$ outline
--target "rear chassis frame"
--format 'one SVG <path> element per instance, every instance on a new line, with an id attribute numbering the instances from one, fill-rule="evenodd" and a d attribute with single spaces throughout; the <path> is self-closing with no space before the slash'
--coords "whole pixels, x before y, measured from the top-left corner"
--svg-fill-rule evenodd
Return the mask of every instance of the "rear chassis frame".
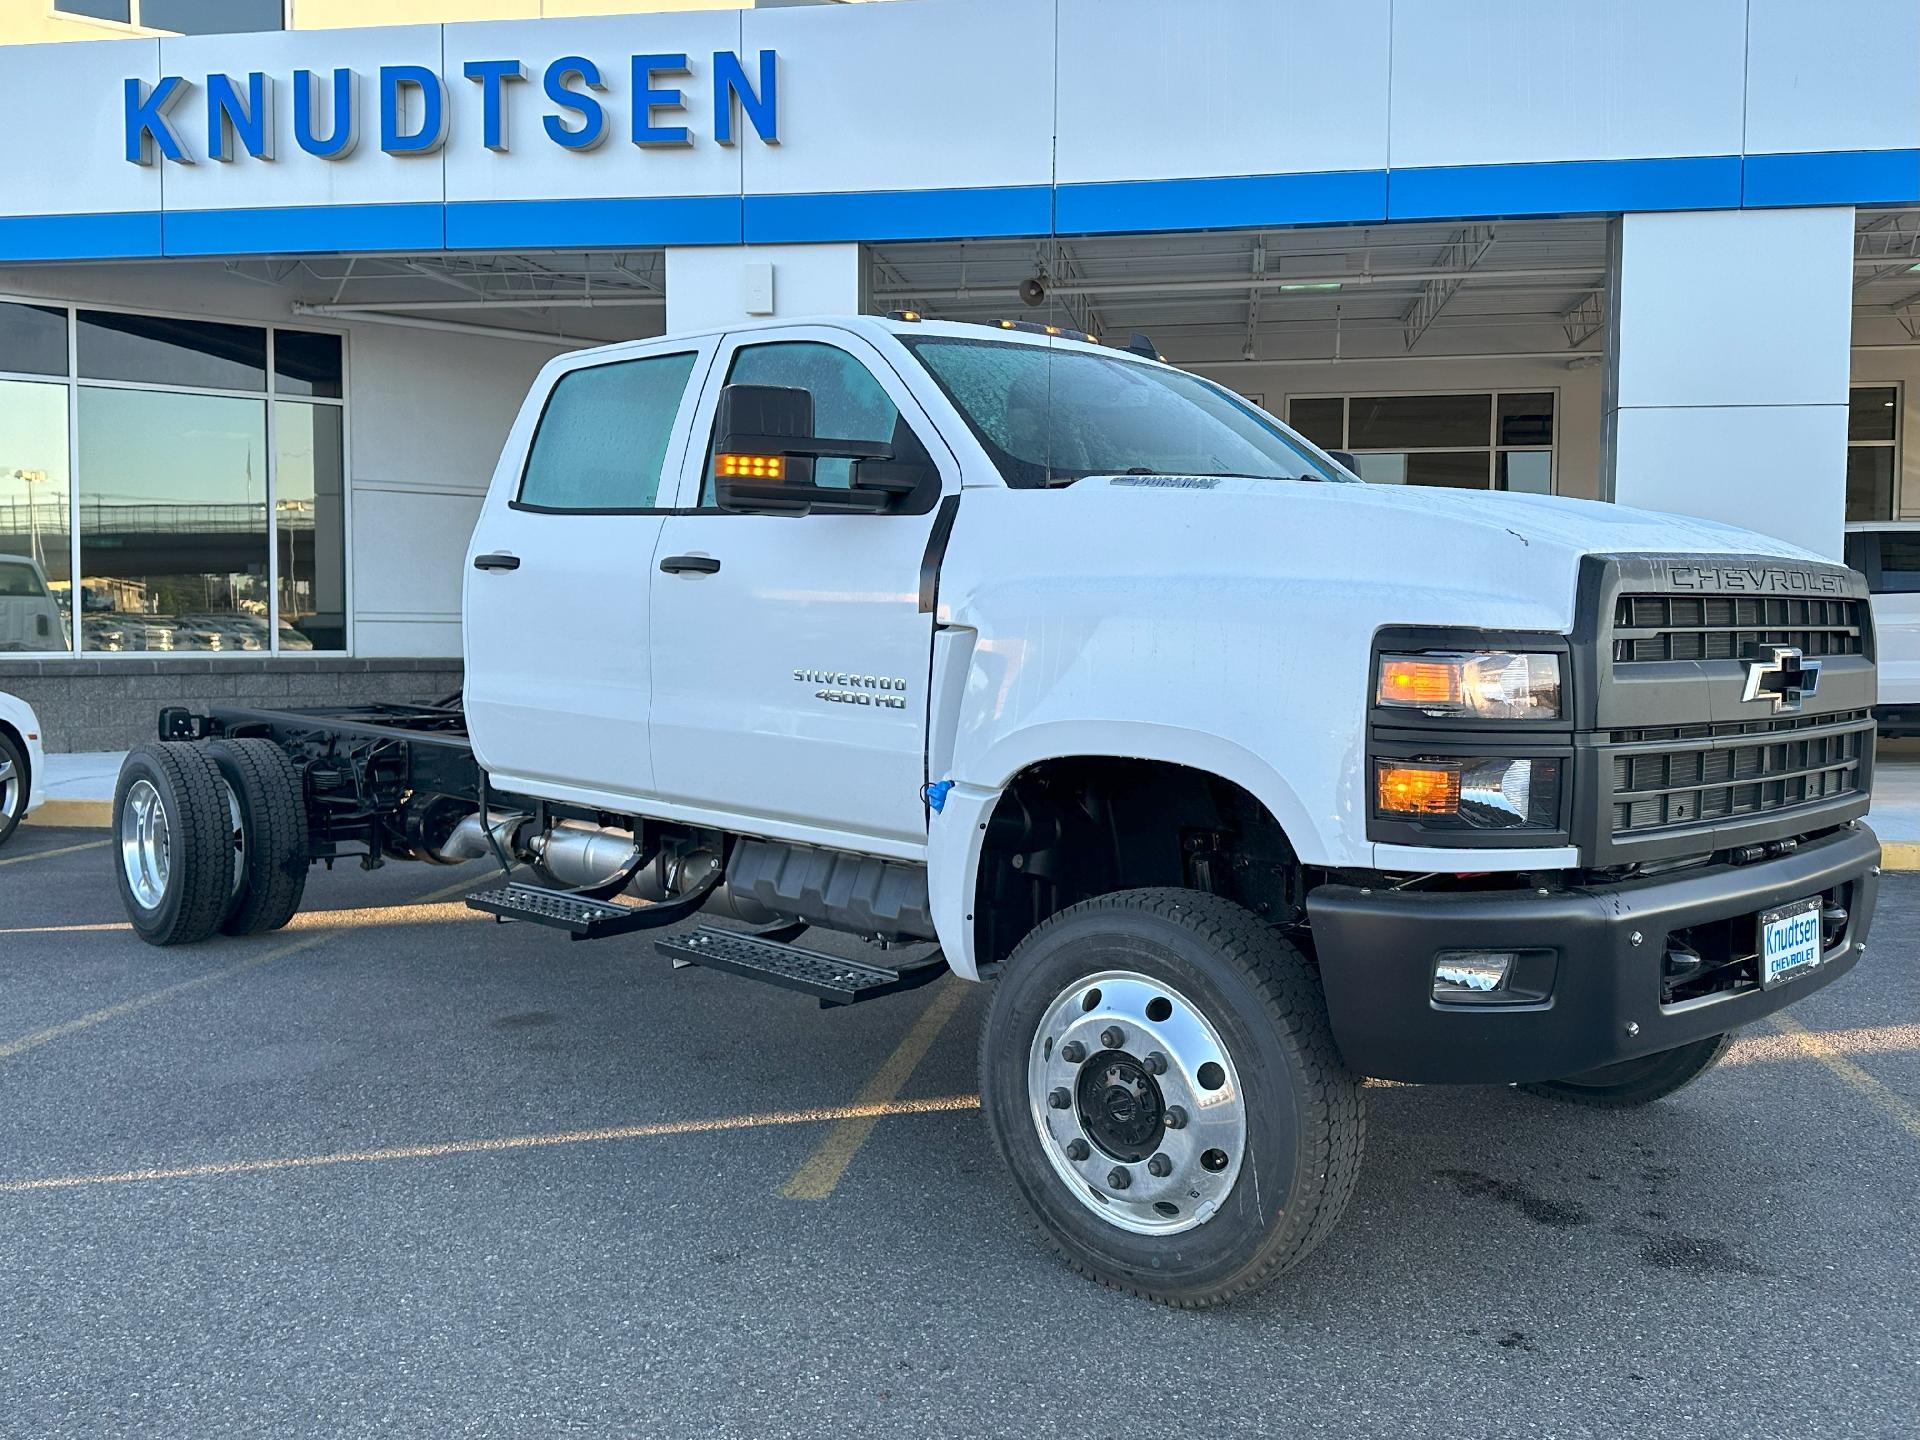
<path id="1" fill-rule="evenodd" d="M 356 854 L 365 868 L 377 868 L 388 858 L 430 860 L 461 818 L 492 804 L 487 777 L 474 755 L 463 710 L 456 700 L 433 705 L 367 704 L 287 710 L 214 705 L 200 715 L 176 706 L 160 710 L 158 729 L 162 741 L 196 741 L 217 738 L 266 738 L 286 751 L 300 772 L 309 833 L 309 860 L 328 862 Z M 510 809 L 546 812 L 538 802 L 509 800 Z"/>

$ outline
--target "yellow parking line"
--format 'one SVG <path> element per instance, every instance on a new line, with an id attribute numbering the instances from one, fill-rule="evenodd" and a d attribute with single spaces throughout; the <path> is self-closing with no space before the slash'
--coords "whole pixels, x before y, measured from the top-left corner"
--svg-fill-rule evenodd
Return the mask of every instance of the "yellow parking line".
<path id="1" fill-rule="evenodd" d="M 870 1125 L 882 1117 L 964 1111 L 978 1108 L 979 1096 L 962 1095 L 737 1115 L 698 1120 L 678 1121 L 281 1157 L 141 1169 L 110 1173 L 71 1175 L 0 1181 L 0 1194 L 92 1186 L 240 1175 L 338 1165 L 467 1155 L 635 1139 L 706 1134 L 765 1127 L 862 1120 Z"/>
<path id="2" fill-rule="evenodd" d="M 779 1191 L 788 1199 L 824 1199 L 833 1192 L 854 1156 L 888 1106 L 892 1103 L 967 995 L 968 984 L 949 978 L 883 1065 L 858 1095 L 852 1107 Z"/>
<path id="3" fill-rule="evenodd" d="M 55 1041 L 139 1011 L 182 994 L 206 987 L 225 979 L 317 945 L 333 932 L 327 932 L 306 937 L 251 957 L 236 964 L 163 987 L 0 1044 L 0 1061 L 11 1059 Z"/>
<path id="4" fill-rule="evenodd" d="M 1829 1052 L 1840 1055 L 1872 1055 L 1920 1052 L 1920 1024 L 1907 1024 L 1857 1027 L 1807 1032 Z M 1741 1035 L 1721 1063 L 1726 1065 L 1803 1060 L 1810 1058 L 1810 1052 L 1800 1044 L 1797 1036 L 1789 1033 L 1768 1034 L 1749 1031 Z"/>
<path id="5" fill-rule="evenodd" d="M 1786 1014 L 1778 1012 L 1770 1018 L 1771 1024 L 1797 1045 L 1803 1053 L 1825 1065 L 1833 1074 L 1887 1114 L 1916 1140 L 1920 1140 L 1920 1109 L 1838 1052 L 1822 1034 L 1810 1031 Z"/>
<path id="6" fill-rule="evenodd" d="M 24 855 L 0 858 L 0 867 L 15 865 L 41 859 L 65 855 L 92 849 L 105 847 L 111 843 L 107 840 L 93 840 L 72 845 L 39 851 Z"/>
<path id="7" fill-rule="evenodd" d="M 313 947 L 354 927 L 331 926 L 248 958 L 230 966 L 196 976 L 71 1019 L 0 1044 L 0 1061 L 8 1060 L 61 1039 L 133 1013 Z M 474 885 L 474 877 L 469 876 L 409 903 L 427 905 Z"/>

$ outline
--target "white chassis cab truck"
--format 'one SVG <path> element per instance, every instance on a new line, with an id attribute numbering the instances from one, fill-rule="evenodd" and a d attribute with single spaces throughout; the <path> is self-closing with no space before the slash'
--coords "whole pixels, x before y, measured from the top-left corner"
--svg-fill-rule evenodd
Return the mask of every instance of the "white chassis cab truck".
<path id="1" fill-rule="evenodd" d="M 1839 979 L 1865 950 L 1880 853 L 1864 815 L 1874 748 L 1875 651 L 1863 577 L 1771 539 L 1715 524 L 1573 500 L 1371 485 L 1241 397 L 1153 359 L 1036 326 L 932 323 L 908 315 L 777 322 L 612 346 L 552 360 L 515 421 L 470 543 L 463 694 L 440 705 L 160 713 L 160 740 L 130 754 L 116 796 L 120 887 L 137 931 L 158 945 L 270 928 L 294 914 L 310 862 L 492 859 L 503 873 L 469 903 L 587 940 L 642 932 L 664 955 L 849 1004 L 952 975 L 995 982 L 979 1059 L 984 1115 L 1021 1200 L 1064 1258 L 1096 1280 L 1179 1306 L 1222 1302 L 1280 1276 L 1329 1233 L 1360 1174 L 1366 1076 L 1421 1083 L 1507 1083 L 1572 1104 L 1633 1107 L 1669 1094 L 1717 1062 L 1736 1030 Z M 807 946 L 809 927 L 871 942 L 858 962 Z"/>

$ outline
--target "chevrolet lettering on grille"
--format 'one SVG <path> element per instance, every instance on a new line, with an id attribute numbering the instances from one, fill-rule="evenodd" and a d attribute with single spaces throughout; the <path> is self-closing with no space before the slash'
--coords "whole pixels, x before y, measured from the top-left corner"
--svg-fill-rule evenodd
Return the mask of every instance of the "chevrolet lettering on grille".
<path id="1" fill-rule="evenodd" d="M 1821 661 L 1804 658 L 1799 648 L 1783 646 L 1763 646 L 1761 656 L 1749 662 L 1743 701 L 1771 700 L 1774 713 L 1792 713 L 1800 710 L 1804 698 L 1817 693 Z"/>

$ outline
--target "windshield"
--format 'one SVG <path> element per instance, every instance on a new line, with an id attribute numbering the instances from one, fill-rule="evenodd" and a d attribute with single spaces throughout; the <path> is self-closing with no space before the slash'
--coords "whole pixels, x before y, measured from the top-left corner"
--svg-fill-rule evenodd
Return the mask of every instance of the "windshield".
<path id="1" fill-rule="evenodd" d="M 49 592 L 37 569 L 27 562 L 0 557 L 0 598 L 46 598 Z"/>
<path id="2" fill-rule="evenodd" d="M 964 417 L 1009 486 L 1028 488 L 1065 484 L 1091 474 L 1160 474 L 1320 480 L 1348 479 L 1258 409 L 1221 387 L 1182 372 L 1106 356 L 1037 345 L 930 335 L 901 337 Z"/>

